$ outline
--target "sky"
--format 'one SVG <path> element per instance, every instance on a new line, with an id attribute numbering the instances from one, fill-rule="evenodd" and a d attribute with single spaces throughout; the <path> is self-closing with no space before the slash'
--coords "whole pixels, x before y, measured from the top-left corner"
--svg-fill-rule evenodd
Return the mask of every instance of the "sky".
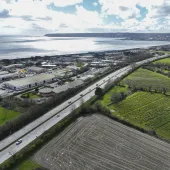
<path id="1" fill-rule="evenodd" d="M 0 0 L 0 35 L 41 35 L 49 33 L 71 33 L 112 32 L 170 32 L 170 0 Z"/>

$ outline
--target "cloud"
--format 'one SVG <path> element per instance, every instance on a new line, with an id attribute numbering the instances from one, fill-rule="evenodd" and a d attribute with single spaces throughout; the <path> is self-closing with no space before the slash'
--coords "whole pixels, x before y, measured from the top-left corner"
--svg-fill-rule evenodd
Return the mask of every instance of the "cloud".
<path id="1" fill-rule="evenodd" d="M 59 27 L 62 28 L 68 28 L 68 25 L 64 24 L 66 23 L 61 23 Z"/>
<path id="2" fill-rule="evenodd" d="M 34 23 L 32 24 L 31 24 L 30 28 L 32 29 L 41 30 L 45 30 L 45 28 L 40 26 L 41 25 L 39 25 L 35 23 Z"/>
<path id="3" fill-rule="evenodd" d="M 90 11 L 86 10 L 83 6 L 76 6 L 76 16 L 80 24 L 82 24 L 82 26 L 85 26 L 86 24 L 86 27 L 89 27 L 102 25 L 103 22 L 101 18 L 99 13 L 96 11 Z"/>
<path id="4" fill-rule="evenodd" d="M 16 27 L 10 26 L 6 25 L 8 26 L 3 26 L 3 28 L 14 28 Z"/>
<path id="5" fill-rule="evenodd" d="M 152 14 L 151 17 L 159 18 L 164 17 L 166 17 L 170 15 L 170 1 L 165 1 L 162 5 L 158 6 L 153 6 L 152 10 Z"/>
<path id="6" fill-rule="evenodd" d="M 142 32 L 155 30 L 164 32 L 170 30 L 170 0 L 97 0 L 92 2 L 89 0 L 89 7 L 87 4 L 84 6 L 83 0 L 16 0 L 0 0 L 0 34 L 4 33 L 5 31 L 13 33 L 20 33 L 18 34 L 26 33 L 31 34 L 56 32 L 109 32 L 114 31 L 118 32 L 127 31 L 142 31 Z M 60 10 L 54 9 L 49 8 L 50 4 L 53 6 L 61 7 Z M 74 11 L 70 13 L 63 10 L 62 12 L 63 7 L 68 10 L 70 9 L 74 9 Z M 142 16 L 142 10 L 144 9 L 148 10 L 146 14 Z"/>
<path id="7" fill-rule="evenodd" d="M 118 8 L 122 11 L 128 11 L 130 9 L 127 7 L 121 6 Z"/>
<path id="8" fill-rule="evenodd" d="M 83 0 L 41 0 L 44 2 L 49 5 L 49 4 L 53 3 L 55 6 L 59 7 L 63 7 L 70 6 L 78 4 L 83 3 Z"/>
<path id="9" fill-rule="evenodd" d="M 25 15 L 21 16 L 22 19 L 26 21 L 35 21 L 31 15 Z"/>
<path id="10" fill-rule="evenodd" d="M 5 18 L 10 17 L 9 12 L 7 9 L 2 9 L 4 10 L 0 11 L 0 18 Z"/>
<path id="11" fill-rule="evenodd" d="M 51 17 L 47 16 L 45 17 L 38 17 L 35 19 L 40 20 L 51 21 L 53 19 Z"/>

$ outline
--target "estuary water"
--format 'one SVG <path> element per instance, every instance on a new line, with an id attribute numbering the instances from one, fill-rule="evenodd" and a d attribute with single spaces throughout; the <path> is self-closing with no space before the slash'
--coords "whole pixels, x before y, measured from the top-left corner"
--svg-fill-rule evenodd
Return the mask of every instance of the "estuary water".
<path id="1" fill-rule="evenodd" d="M 56 37 L 34 36 L 33 37 L 29 36 L 0 36 L 0 59 L 27 58 L 25 57 L 37 56 L 54 55 L 73 54 L 90 52 L 105 51 L 120 50 L 127 49 L 140 48 L 144 48 L 152 46 L 165 45 L 170 44 L 170 42 L 162 41 L 138 41 L 124 40 L 112 38 L 76 38 Z"/>

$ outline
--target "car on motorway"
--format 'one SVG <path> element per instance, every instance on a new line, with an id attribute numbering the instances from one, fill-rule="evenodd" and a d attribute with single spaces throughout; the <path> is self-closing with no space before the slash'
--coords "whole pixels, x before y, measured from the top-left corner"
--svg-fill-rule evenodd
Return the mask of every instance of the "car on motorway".
<path id="1" fill-rule="evenodd" d="M 83 97 L 83 94 L 80 94 L 81 97 Z"/>
<path id="2" fill-rule="evenodd" d="M 98 86 L 98 84 L 95 85 Z"/>
<path id="3" fill-rule="evenodd" d="M 37 102 L 40 103 L 41 101 L 41 99 L 37 99 Z"/>
<path id="4" fill-rule="evenodd" d="M 18 145 L 22 143 L 22 139 L 19 139 L 16 143 L 16 145 Z"/>
<path id="5" fill-rule="evenodd" d="M 73 102 L 69 101 L 68 104 L 71 104 Z"/>
<path id="6" fill-rule="evenodd" d="M 59 115 L 58 113 L 57 117 L 61 116 Z"/>

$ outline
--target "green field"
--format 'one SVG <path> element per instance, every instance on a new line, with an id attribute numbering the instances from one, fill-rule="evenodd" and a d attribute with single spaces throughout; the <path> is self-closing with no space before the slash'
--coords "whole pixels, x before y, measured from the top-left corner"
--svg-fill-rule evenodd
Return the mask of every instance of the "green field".
<path id="1" fill-rule="evenodd" d="M 28 94 L 30 99 L 31 97 L 32 99 L 35 98 L 40 98 L 40 96 L 31 92 L 27 93 L 26 93 L 21 96 L 23 96 L 27 97 Z"/>
<path id="2" fill-rule="evenodd" d="M 26 160 L 28 161 L 25 161 L 16 168 L 14 169 L 17 170 L 36 170 L 37 168 L 41 168 L 41 166 L 34 162 L 30 160 Z M 43 170 L 43 169 L 42 168 L 42 170 Z"/>
<path id="3" fill-rule="evenodd" d="M 151 51 L 156 52 L 166 54 L 170 54 L 170 51 L 165 51 L 157 50 L 153 50 Z"/>
<path id="4" fill-rule="evenodd" d="M 114 115 L 131 123 L 143 128 L 156 131 L 158 135 L 162 136 L 163 138 L 170 139 L 170 96 L 163 95 L 162 93 L 144 92 L 139 91 L 134 93 L 130 92 L 130 89 L 128 89 L 127 85 L 132 84 L 138 87 L 146 88 L 150 86 L 153 89 L 160 89 L 163 87 L 167 88 L 170 93 L 170 78 L 167 77 L 158 73 L 153 72 L 145 69 L 140 68 L 122 80 L 120 84 L 126 85 L 125 87 L 120 87 L 118 86 L 114 87 L 106 94 L 103 97 L 99 102 L 108 108 L 112 113 Z M 129 96 L 124 100 L 116 104 L 111 104 L 111 97 L 114 92 L 125 92 Z"/>
<path id="5" fill-rule="evenodd" d="M 78 62 L 77 61 L 76 66 L 82 68 L 80 67 L 84 67 L 85 63 L 83 62 Z"/>
<path id="6" fill-rule="evenodd" d="M 163 59 L 153 62 L 154 63 L 163 63 L 170 64 L 170 58 L 166 58 L 164 59 Z"/>
<path id="7" fill-rule="evenodd" d="M 156 68 L 155 69 L 154 71 L 156 72 L 157 71 L 161 71 L 166 74 L 170 73 L 169 72 L 169 70 Z"/>
<path id="8" fill-rule="evenodd" d="M 122 87 L 116 86 L 110 90 L 109 93 L 105 94 L 103 98 L 104 99 L 100 101 L 103 105 L 107 105 L 111 103 L 111 100 L 110 100 L 113 93 L 117 93 L 121 92 L 128 93 L 128 88 L 126 87 Z"/>
<path id="9" fill-rule="evenodd" d="M 164 87 L 166 88 L 169 93 L 170 91 L 170 78 L 167 77 L 158 73 L 154 72 L 144 69 L 141 68 L 137 70 L 125 78 L 121 83 L 126 84 L 126 85 L 129 84 L 129 83 L 134 85 L 139 88 L 141 87 L 145 88 L 152 87 L 153 91 L 155 89 L 160 90 Z"/>
<path id="10" fill-rule="evenodd" d="M 104 95 L 103 99 L 99 102 L 101 103 L 109 109 L 111 110 L 112 114 L 120 118 L 130 122 L 136 125 L 149 130 L 153 129 L 154 130 L 161 136 L 167 139 L 170 139 L 170 97 L 162 94 L 157 94 L 146 92 L 137 92 L 129 96 L 123 101 L 118 104 L 113 104 L 110 106 L 107 105 L 111 103 L 110 97 L 111 99 L 111 92 L 107 93 L 109 94 Z"/>
<path id="11" fill-rule="evenodd" d="M 2 107 L 0 107 L 0 125 L 16 117 L 20 115 L 21 114 L 12 110 L 5 109 Z"/>

